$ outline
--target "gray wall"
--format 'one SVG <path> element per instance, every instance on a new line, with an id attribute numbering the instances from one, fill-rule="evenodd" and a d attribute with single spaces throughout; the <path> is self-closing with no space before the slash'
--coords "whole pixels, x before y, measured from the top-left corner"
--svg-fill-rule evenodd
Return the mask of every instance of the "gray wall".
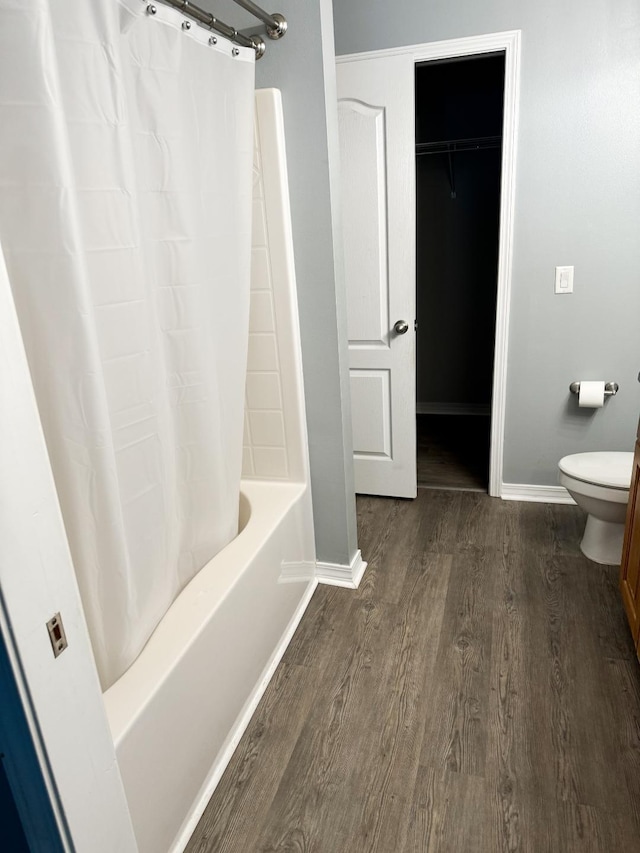
<path id="1" fill-rule="evenodd" d="M 280 88 L 283 102 L 301 332 L 317 553 L 319 561 L 342 564 L 349 563 L 357 548 L 346 343 L 346 315 L 341 254 L 332 250 L 339 231 L 337 212 L 337 127 L 332 13 L 331 0 L 280 0 L 272 5 L 262 4 L 269 11 L 279 11 L 288 19 L 289 31 L 278 43 L 267 40 L 267 54 L 256 64 L 256 86 Z M 228 0 L 199 0 L 199 4 L 239 29 L 260 32 L 261 25 Z"/>
<path id="2" fill-rule="evenodd" d="M 516 194 L 515 243 L 509 350 L 509 364 L 504 481 L 513 483 L 556 484 L 556 461 L 566 453 L 599 449 L 632 449 L 640 404 L 640 385 L 635 381 L 640 365 L 640 5 L 636 0 L 496 0 L 394 0 L 334 0 L 337 54 L 345 54 L 514 29 L 522 29 L 522 70 Z M 582 378 L 618 380 L 621 392 L 598 411 L 579 410 L 567 390 L 570 381 Z M 575 294 L 559 296 L 553 294 L 554 266 L 575 264 Z"/>

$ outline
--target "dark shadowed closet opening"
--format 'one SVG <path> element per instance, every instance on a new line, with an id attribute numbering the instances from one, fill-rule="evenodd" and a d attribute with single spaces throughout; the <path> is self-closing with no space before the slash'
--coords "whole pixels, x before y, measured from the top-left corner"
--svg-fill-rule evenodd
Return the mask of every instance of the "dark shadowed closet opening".
<path id="1" fill-rule="evenodd" d="M 491 404 L 495 334 L 504 79 L 505 62 L 503 52 L 478 56 L 432 61 L 416 66 L 417 325 L 417 399 L 418 487 L 488 490 Z"/>

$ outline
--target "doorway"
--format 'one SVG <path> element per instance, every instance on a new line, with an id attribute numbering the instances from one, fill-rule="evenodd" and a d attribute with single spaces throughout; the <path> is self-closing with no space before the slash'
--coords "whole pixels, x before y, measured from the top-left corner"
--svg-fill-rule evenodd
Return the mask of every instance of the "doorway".
<path id="1" fill-rule="evenodd" d="M 417 319 L 416 386 L 417 481 L 419 488 L 448 488 L 484 491 L 488 489 L 498 270 L 505 69 L 504 51 L 415 63 L 416 223 L 416 315 Z"/>
<path id="2" fill-rule="evenodd" d="M 502 490 L 514 210 L 520 52 L 520 31 L 510 31 L 337 57 L 337 80 L 341 199 L 347 311 L 348 363 L 351 392 L 355 484 L 357 493 L 401 497 L 417 496 L 416 433 L 416 336 L 424 341 L 426 329 L 413 330 L 416 312 L 416 160 L 416 155 L 416 69 L 444 59 L 441 69 L 468 57 L 468 67 L 474 71 L 478 59 L 501 57 L 503 62 L 503 112 L 500 178 L 497 280 L 494 318 L 495 336 L 489 417 L 484 417 L 485 428 L 490 428 L 488 493 L 500 497 Z M 449 401 L 432 397 L 428 414 L 435 414 L 436 403 Z M 474 438 L 480 434 L 479 422 L 466 433 Z M 459 169 L 454 175 L 456 195 L 460 199 Z M 487 487 L 485 459 L 482 486 Z M 450 197 L 450 179 L 447 171 L 446 180 Z M 433 136 L 429 141 L 449 141 Z M 432 373 L 438 373 L 438 357 Z M 454 161 L 464 155 L 456 151 Z"/>

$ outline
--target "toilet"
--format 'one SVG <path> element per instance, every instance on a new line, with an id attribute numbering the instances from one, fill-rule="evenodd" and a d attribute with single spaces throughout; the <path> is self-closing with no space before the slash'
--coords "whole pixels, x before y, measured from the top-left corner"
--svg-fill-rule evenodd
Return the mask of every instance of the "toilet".
<path id="1" fill-rule="evenodd" d="M 558 464 L 560 470 L 559 483 L 565 487 L 576 502 L 588 515 L 585 531 L 580 546 L 586 557 L 597 563 L 618 565 L 621 561 L 624 530 L 633 463 L 633 452 L 588 452 L 564 456 Z"/>

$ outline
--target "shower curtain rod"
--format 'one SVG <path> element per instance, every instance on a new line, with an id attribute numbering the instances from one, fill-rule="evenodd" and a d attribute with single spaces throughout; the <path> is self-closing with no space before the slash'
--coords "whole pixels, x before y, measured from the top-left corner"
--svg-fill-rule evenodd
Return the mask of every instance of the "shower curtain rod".
<path id="1" fill-rule="evenodd" d="M 247 36 L 237 30 L 233 27 L 221 21 L 189 0 L 160 0 L 175 8 L 204 26 L 221 34 L 232 41 L 245 47 L 253 48 L 256 53 L 256 59 L 261 58 L 266 48 L 264 41 L 258 33 Z M 251 13 L 265 24 L 267 34 L 270 39 L 276 40 L 284 36 L 287 30 L 287 21 L 280 13 L 269 14 L 251 0 L 234 0 L 232 1 Z M 146 8 L 151 14 L 155 13 L 155 7 L 151 4 Z"/>

